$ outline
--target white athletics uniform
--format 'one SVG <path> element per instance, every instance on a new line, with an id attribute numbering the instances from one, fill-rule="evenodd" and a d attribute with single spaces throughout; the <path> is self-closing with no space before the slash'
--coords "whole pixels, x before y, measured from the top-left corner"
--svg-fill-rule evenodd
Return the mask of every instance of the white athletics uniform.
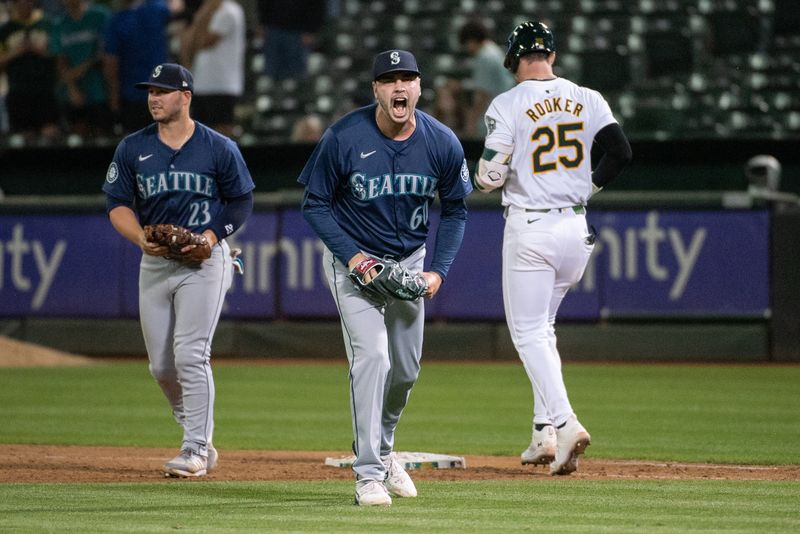
<path id="1" fill-rule="evenodd" d="M 598 92 L 577 85 L 565 79 L 558 78 L 551 80 L 527 80 L 495 98 L 486 113 L 487 131 L 486 148 L 508 154 L 509 146 L 513 149 L 508 172 L 502 187 L 502 203 L 505 207 L 505 225 L 503 247 L 503 292 L 506 317 L 511 336 L 533 386 L 534 400 L 534 424 L 563 424 L 573 413 L 561 373 L 561 360 L 557 350 L 554 326 L 557 311 L 568 289 L 580 280 L 594 246 L 587 227 L 585 205 L 592 192 L 591 173 L 591 148 L 596 132 L 615 121 L 608 104 Z"/>

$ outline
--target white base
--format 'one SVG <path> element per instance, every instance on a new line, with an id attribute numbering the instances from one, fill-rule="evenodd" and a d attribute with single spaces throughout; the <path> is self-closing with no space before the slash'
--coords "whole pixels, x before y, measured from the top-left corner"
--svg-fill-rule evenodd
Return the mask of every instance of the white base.
<path id="1" fill-rule="evenodd" d="M 422 452 L 396 452 L 397 461 L 401 463 L 405 469 L 422 469 L 426 468 L 443 469 L 457 468 L 466 469 L 466 462 L 464 457 Z M 337 458 L 329 457 L 325 459 L 325 465 L 336 467 L 351 467 L 355 460 L 355 456 L 351 455 Z"/>

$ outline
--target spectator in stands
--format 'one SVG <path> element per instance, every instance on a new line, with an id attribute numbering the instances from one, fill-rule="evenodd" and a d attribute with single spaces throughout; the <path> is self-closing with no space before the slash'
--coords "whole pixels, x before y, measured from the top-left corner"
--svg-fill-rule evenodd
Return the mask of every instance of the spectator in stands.
<path id="1" fill-rule="evenodd" d="M 53 20 L 64 15 L 65 13 L 64 7 L 61 0 L 39 0 L 39 5 L 47 17 Z"/>
<path id="2" fill-rule="evenodd" d="M 274 80 L 281 80 L 289 78 L 302 79 L 307 75 L 308 56 L 314 46 L 325 21 L 326 9 L 326 0 L 313 0 L 302 2 L 295 0 L 263 0 L 258 2 L 259 15 L 264 33 L 264 46 L 265 74 Z"/>
<path id="3" fill-rule="evenodd" d="M 460 80 L 453 78 L 446 78 L 442 84 L 437 86 L 433 112 L 432 114 L 439 120 L 451 128 L 458 136 L 463 136 L 465 128 L 464 126 L 466 113 L 464 111 L 468 104 L 461 89 L 461 84 Z"/>
<path id="4" fill-rule="evenodd" d="M 242 6 L 236 0 L 204 0 L 182 37 L 181 50 L 181 63 L 193 66 L 194 82 L 193 117 L 229 137 L 233 137 L 237 135 L 234 113 L 234 106 L 244 93 L 244 66 L 246 41 L 245 28 L 245 15 Z"/>
<path id="5" fill-rule="evenodd" d="M 11 19 L 0 27 L 0 72 L 5 72 L 8 83 L 8 91 L 6 97 L 6 106 L 11 134 L 21 134 L 26 142 L 40 138 L 50 142 L 60 135 L 57 103 L 55 94 L 56 78 L 55 60 L 48 54 L 48 42 L 51 25 L 35 0 L 12 0 Z"/>
<path id="6" fill-rule="evenodd" d="M 317 143 L 321 138 L 324 132 L 325 128 L 322 118 L 317 114 L 311 113 L 296 121 L 293 126 L 290 138 L 290 141 L 294 143 Z"/>
<path id="7" fill-rule="evenodd" d="M 479 20 L 470 20 L 459 30 L 459 45 L 471 58 L 471 76 L 461 84 L 450 82 L 439 88 L 436 98 L 442 100 L 437 105 L 441 112 L 452 115 L 443 117 L 462 125 L 460 135 L 470 139 L 483 138 L 486 132 L 483 116 L 489 104 L 494 97 L 516 85 L 513 78 L 503 66 L 505 51 L 492 40 L 485 24 Z M 463 110 L 463 117 L 452 117 L 458 110 Z M 460 104 L 466 100 L 466 107 Z"/>
<path id="8" fill-rule="evenodd" d="M 181 8 L 176 3 L 163 0 L 123 0 L 123 7 L 111 17 L 106 33 L 104 62 L 106 79 L 108 83 L 111 109 L 116 115 L 125 133 L 135 131 L 149 125 L 152 121 L 147 106 L 147 92 L 135 89 L 135 84 L 148 77 L 154 66 L 170 60 L 167 31 L 167 27 L 173 12 Z"/>
<path id="9" fill-rule="evenodd" d="M 110 12 L 106 7 L 96 5 L 88 0 L 63 0 L 66 15 L 56 21 L 51 38 L 51 51 L 56 58 L 60 83 L 61 96 L 66 108 L 65 116 L 69 131 L 82 136 L 95 135 L 108 135 L 113 127 L 107 89 L 104 78 L 102 64 L 103 39 Z"/>
<path id="10" fill-rule="evenodd" d="M 185 4 L 183 11 L 172 18 L 173 22 L 179 26 L 179 49 L 177 57 L 180 64 L 191 65 L 200 47 L 197 40 L 202 38 L 208 31 L 208 25 L 217 8 L 222 4 L 222 0 L 192 0 Z"/>

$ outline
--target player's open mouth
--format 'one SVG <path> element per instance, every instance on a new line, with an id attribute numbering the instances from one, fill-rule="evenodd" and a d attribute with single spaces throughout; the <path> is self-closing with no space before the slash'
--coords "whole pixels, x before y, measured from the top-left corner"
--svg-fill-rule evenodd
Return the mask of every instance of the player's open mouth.
<path id="1" fill-rule="evenodd" d="M 392 98 L 392 108 L 395 114 L 402 115 L 406 112 L 408 103 L 407 98 L 403 97 Z"/>

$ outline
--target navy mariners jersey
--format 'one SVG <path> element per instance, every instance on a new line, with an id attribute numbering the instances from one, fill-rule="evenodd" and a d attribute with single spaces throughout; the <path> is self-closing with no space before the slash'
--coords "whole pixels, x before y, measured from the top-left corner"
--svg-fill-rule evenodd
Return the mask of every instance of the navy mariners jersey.
<path id="1" fill-rule="evenodd" d="M 227 199 L 244 195 L 254 189 L 254 184 L 237 144 L 195 120 L 195 132 L 179 150 L 174 150 L 159 139 L 157 124 L 153 124 L 124 138 L 118 146 L 102 189 L 109 198 L 108 206 L 125 205 L 136 211 L 141 225 L 163 223 L 180 225 L 199 233 L 208 228 L 224 207 Z"/>
<path id="2" fill-rule="evenodd" d="M 416 129 L 407 140 L 397 141 L 388 138 L 380 132 L 375 117 L 377 103 L 351 112 L 327 129 L 298 179 L 310 195 L 330 201 L 331 215 L 344 233 L 352 239 L 360 250 L 379 257 L 389 256 L 399 259 L 406 257 L 425 242 L 429 228 L 429 208 L 437 194 L 441 200 L 457 201 L 466 197 L 472 190 L 462 146 L 451 130 L 426 113 L 416 109 Z M 341 251 L 333 250 L 342 260 Z"/>

